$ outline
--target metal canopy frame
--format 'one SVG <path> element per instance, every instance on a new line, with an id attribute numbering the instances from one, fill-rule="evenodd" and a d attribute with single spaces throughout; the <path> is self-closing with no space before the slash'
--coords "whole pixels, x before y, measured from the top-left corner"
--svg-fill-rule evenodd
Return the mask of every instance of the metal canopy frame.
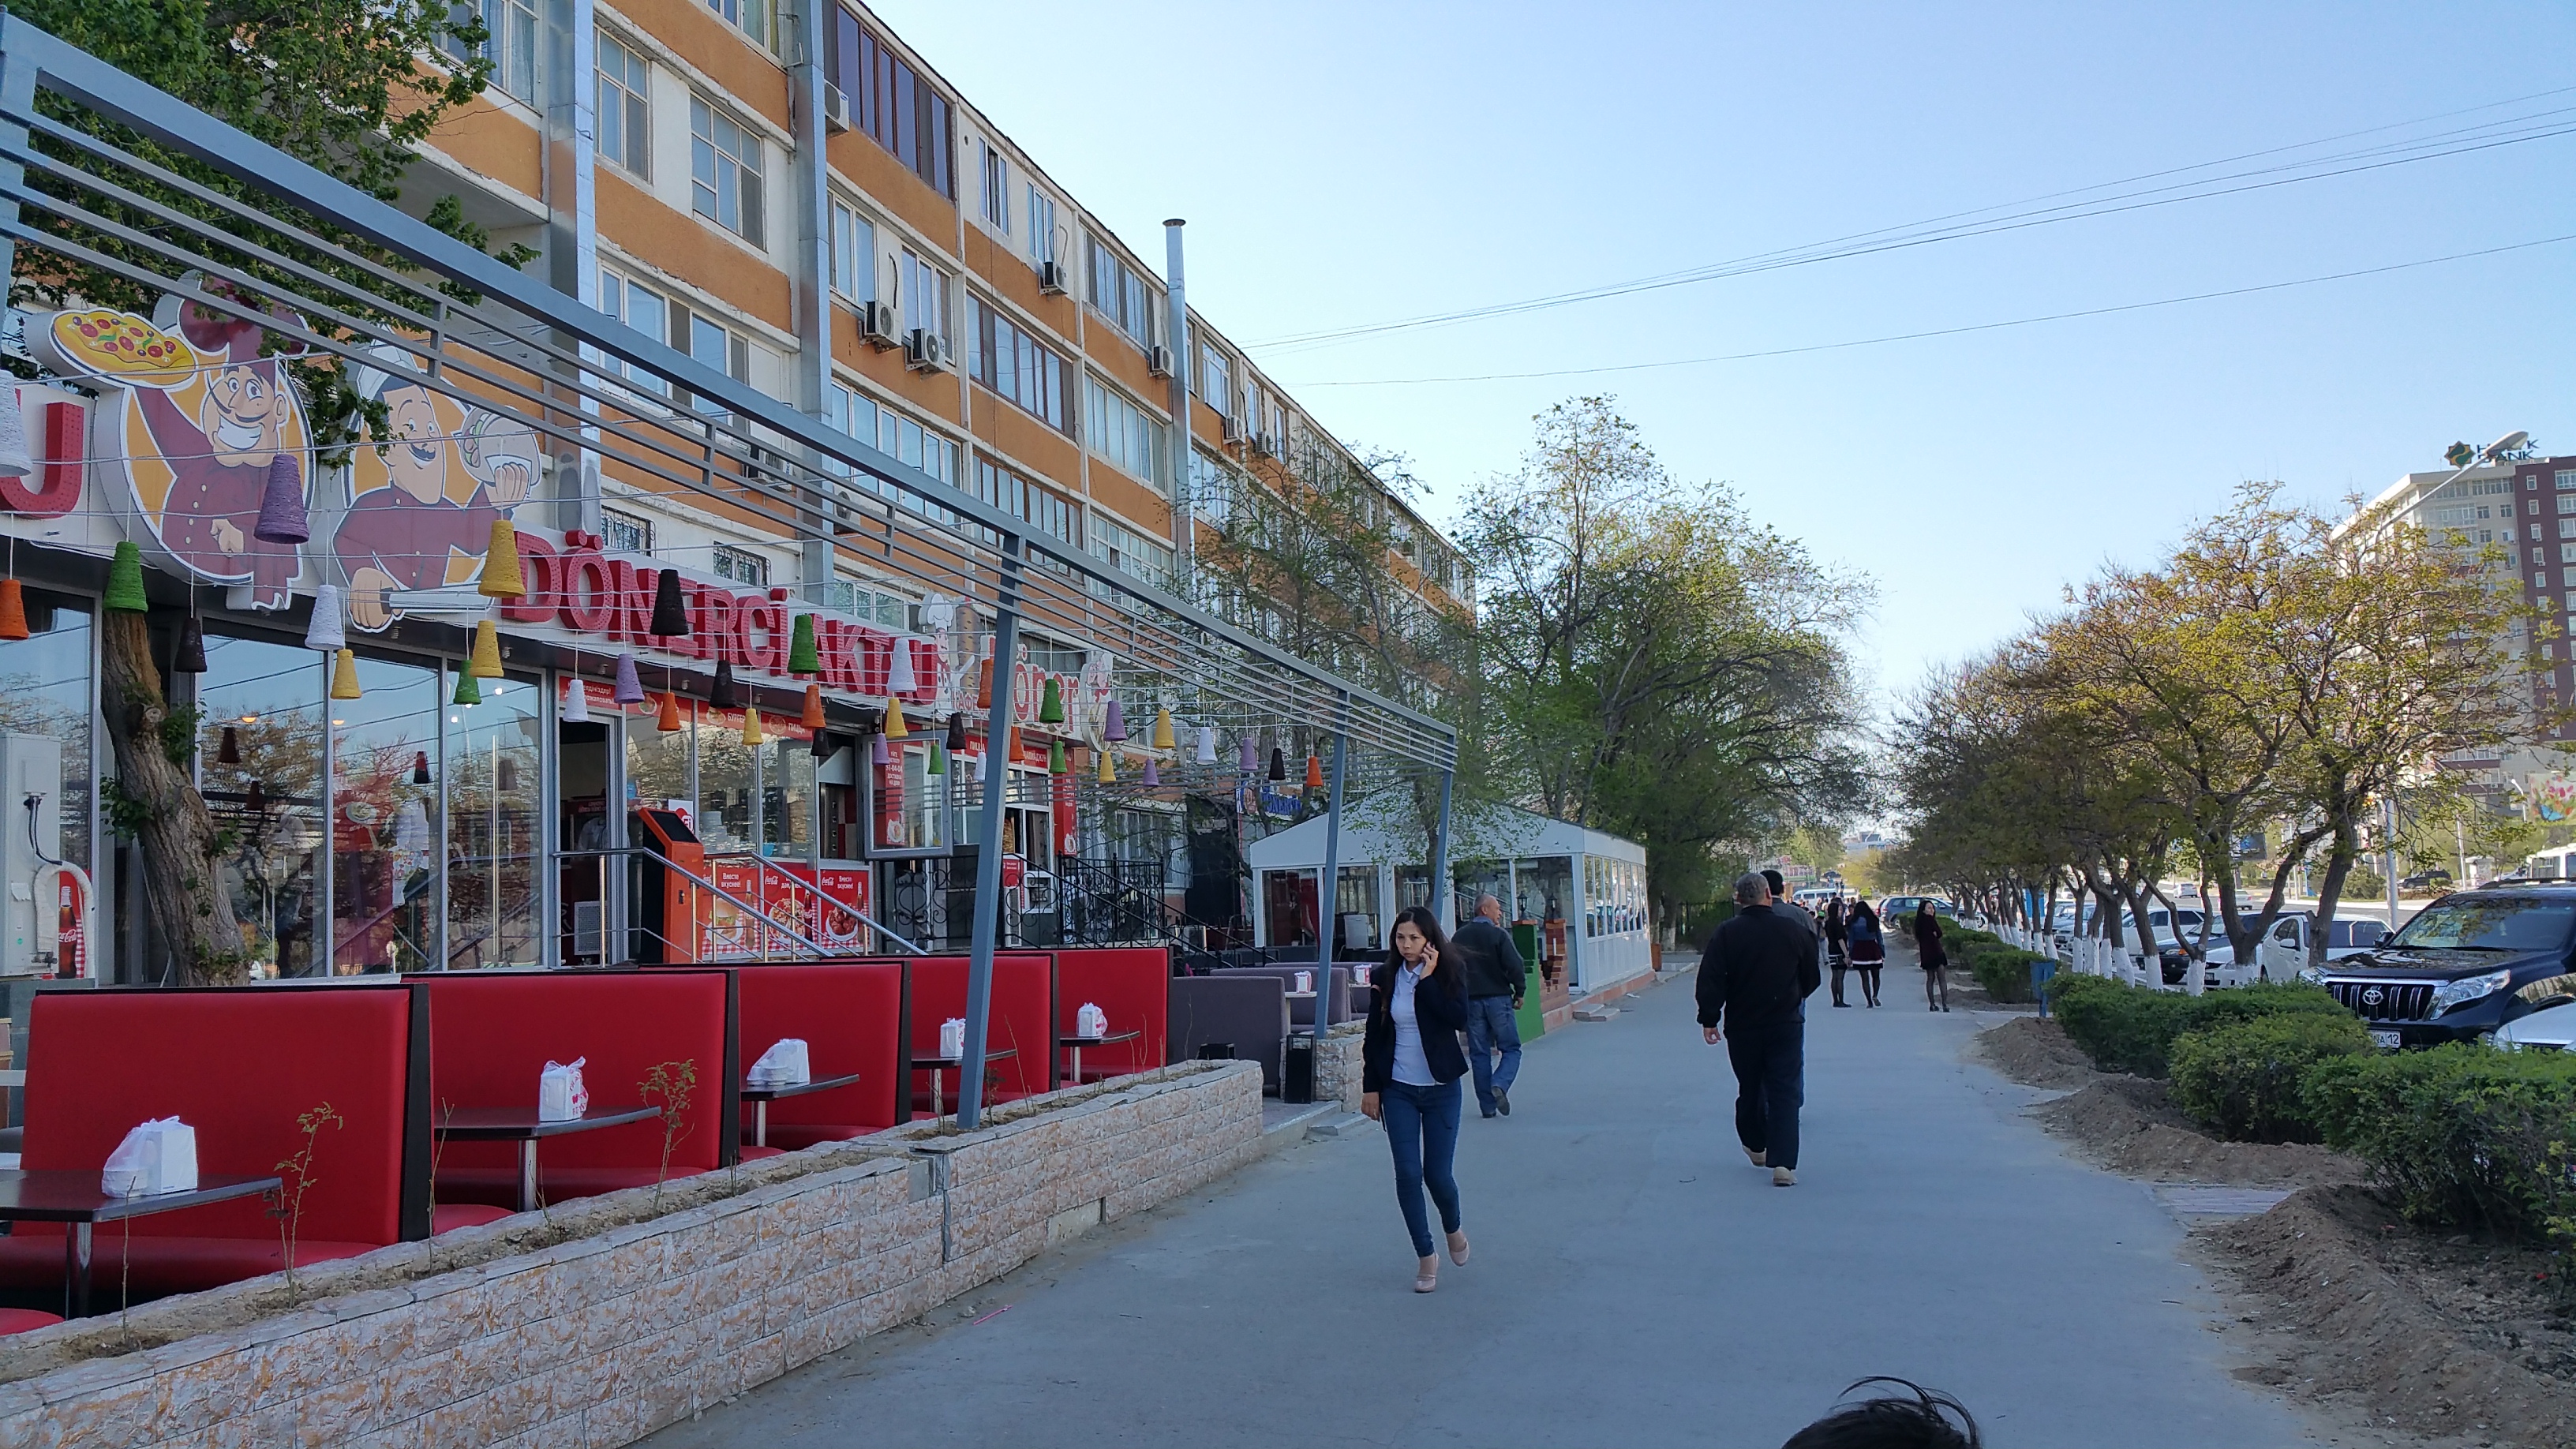
<path id="1" fill-rule="evenodd" d="M 1012 660 L 1023 627 L 1112 651 L 1115 688 L 1240 742 L 1287 749 L 1290 730 L 1333 741 L 1335 834 L 1345 780 L 1438 774 L 1444 807 L 1460 744 L 1453 726 L 1303 660 L 1168 592 L 712 368 L 5 13 L 0 13 L 0 270 L 43 276 L 21 252 L 81 263 L 265 328 L 284 345 L 378 371 L 409 367 L 417 384 L 548 439 L 557 506 L 596 508 L 602 474 L 649 495 L 667 496 L 906 580 L 989 614 L 996 659 Z M 961 1125 L 977 1119 L 994 930 L 993 912 L 979 906 L 970 986 L 972 1059 L 961 1084 Z M 977 900 L 999 899 L 999 810 L 984 811 Z M 1011 721 L 1011 668 L 994 670 L 987 739 Z M 1001 797 L 1005 753 L 986 750 L 984 798 Z M 70 104 L 72 119 L 38 106 L 40 90 Z M 1170 762 L 1181 772 L 1195 742 L 1185 738 Z M 142 152 L 183 159 L 195 176 Z"/>

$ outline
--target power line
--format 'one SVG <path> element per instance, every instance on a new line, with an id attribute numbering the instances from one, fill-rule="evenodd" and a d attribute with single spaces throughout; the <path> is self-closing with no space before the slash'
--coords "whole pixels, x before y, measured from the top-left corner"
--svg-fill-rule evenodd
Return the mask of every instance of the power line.
<path id="1" fill-rule="evenodd" d="M 2576 109 L 2562 107 L 2326 156 L 1953 225 L 1940 224 L 2025 203 L 2006 203 L 1683 270 L 1575 291 L 1358 326 L 1285 335 L 1248 345 L 1277 355 L 1296 353 L 1365 337 L 1511 315 L 1820 262 L 2284 186 L 2557 137 L 2576 131 L 2576 122 L 2560 121 Z M 2364 131 L 2303 143 L 2033 198 L 2044 201 L 2313 146 L 2372 132 Z M 2395 129 L 2447 118 L 2436 115 L 2373 130 Z M 2560 94 L 2569 87 L 2523 99 Z M 2474 110 L 2519 102 L 2497 102 Z"/>
<path id="2" fill-rule="evenodd" d="M 2153 300 L 1998 321 L 1837 342 L 1680 359 L 1541 371 L 1451 376 L 1299 382 L 1293 385 L 1300 388 L 1410 385 L 1536 379 L 1641 371 L 1778 357 L 1958 335 L 2151 309 L 2187 303 L 2248 295 L 2383 274 L 2576 241 L 2576 232 L 2566 235 L 2350 271 Z"/>

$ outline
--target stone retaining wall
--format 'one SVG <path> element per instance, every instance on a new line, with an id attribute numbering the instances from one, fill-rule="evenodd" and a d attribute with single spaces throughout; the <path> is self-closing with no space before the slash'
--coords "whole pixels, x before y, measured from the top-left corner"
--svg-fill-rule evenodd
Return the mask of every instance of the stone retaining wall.
<path id="1" fill-rule="evenodd" d="M 1359 1112 L 1362 1095 L 1362 1044 L 1365 1021 L 1350 1021 L 1331 1027 L 1321 1047 L 1317 1063 L 1317 1101 L 1339 1098 L 1348 1111 Z"/>
<path id="2" fill-rule="evenodd" d="M 0 1385 L 0 1446 L 277 1446 L 281 1445 L 615 1447 L 938 1305 L 1098 1223 L 1162 1203 L 1247 1163 L 1262 1152 L 1260 1075 L 1254 1063 L 1211 1063 L 969 1134 L 909 1133 L 807 1149 L 818 1170 L 605 1233 L 392 1287 L 323 1299 L 274 1317 Z M 525 1217 L 441 1237 L 442 1247 L 508 1230 Z M 408 1243 L 379 1253 L 417 1255 L 429 1245 Z"/>

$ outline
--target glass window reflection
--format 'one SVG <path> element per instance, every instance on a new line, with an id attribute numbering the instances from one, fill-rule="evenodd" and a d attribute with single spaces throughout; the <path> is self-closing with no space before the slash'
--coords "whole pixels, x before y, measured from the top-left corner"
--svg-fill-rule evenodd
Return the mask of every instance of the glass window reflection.
<path id="1" fill-rule="evenodd" d="M 439 718 L 445 698 L 438 666 L 360 657 L 356 663 L 362 698 L 328 701 L 335 742 L 332 765 L 332 974 L 341 975 L 434 968 L 439 911 L 437 895 Z"/>
<path id="2" fill-rule="evenodd" d="M 314 925 L 323 829 L 324 662 L 315 652 L 283 643 L 217 636 L 206 636 L 208 672 L 198 679 L 200 786 L 226 846 L 219 870 L 232 899 L 252 973 L 259 977 L 311 975 L 316 967 Z"/>
<path id="3" fill-rule="evenodd" d="M 540 959 L 539 811 L 541 804 L 541 684 L 532 676 L 512 675 L 504 679 L 480 681 L 480 703 L 447 706 L 445 801 L 447 817 L 448 931 L 445 949 L 447 969 L 536 965 Z"/>

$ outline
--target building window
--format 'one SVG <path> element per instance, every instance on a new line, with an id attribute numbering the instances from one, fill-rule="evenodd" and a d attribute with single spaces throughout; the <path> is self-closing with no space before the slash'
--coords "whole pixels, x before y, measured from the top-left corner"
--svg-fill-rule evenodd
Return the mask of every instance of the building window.
<path id="1" fill-rule="evenodd" d="M 718 577 L 751 587 L 767 587 L 769 580 L 769 560 L 760 554 L 734 546 L 719 544 L 714 546 L 712 570 Z"/>
<path id="2" fill-rule="evenodd" d="M 1220 414 L 1231 415 L 1232 406 L 1231 370 L 1229 360 L 1223 352 L 1203 344 L 1199 349 L 1198 375 L 1196 379 L 1198 396 Z"/>
<path id="3" fill-rule="evenodd" d="M 1032 262 L 1059 261 L 1054 200 L 1033 183 L 1027 187 L 1028 250 Z"/>
<path id="4" fill-rule="evenodd" d="M 1150 346 L 1153 339 L 1149 289 L 1141 277 L 1116 256 L 1113 250 L 1094 238 L 1089 241 L 1089 290 L 1091 303 L 1140 346 Z"/>
<path id="5" fill-rule="evenodd" d="M 1167 482 L 1164 458 L 1166 426 L 1096 378 L 1085 378 L 1085 439 L 1094 452 L 1130 475 L 1159 485 Z"/>
<path id="6" fill-rule="evenodd" d="M 2554 475 L 2555 479 L 2555 488 L 2561 491 L 2576 490 L 2576 470 L 2556 470 Z"/>
<path id="7" fill-rule="evenodd" d="M 653 554 L 654 529 L 649 519 L 605 508 L 602 512 L 602 532 L 608 552 L 647 555 Z"/>
<path id="8" fill-rule="evenodd" d="M 657 341 L 677 342 L 671 326 L 671 306 L 661 292 L 604 268 L 600 273 L 600 311 Z M 657 396 L 669 396 L 669 386 L 664 380 L 630 364 L 617 368 L 636 388 Z"/>
<path id="9" fill-rule="evenodd" d="M 1112 521 L 1095 517 L 1092 521 L 1090 552 L 1110 565 L 1154 584 L 1167 578 L 1173 565 L 1174 554 L 1172 549 Z"/>
<path id="10" fill-rule="evenodd" d="M 950 103 L 846 9 L 834 8 L 838 26 L 834 44 L 826 52 L 827 78 L 842 89 L 851 101 L 853 123 L 944 197 L 955 198 L 952 170 L 952 109 Z"/>
<path id="11" fill-rule="evenodd" d="M 924 330 L 941 337 L 947 336 L 945 321 L 948 311 L 948 278 L 945 273 L 907 248 L 901 254 L 899 265 L 900 294 L 906 331 Z"/>
<path id="12" fill-rule="evenodd" d="M 537 20 L 532 0 L 480 0 L 479 4 L 459 4 L 454 13 L 460 16 L 479 16 L 488 36 L 479 47 L 467 47 L 450 36 L 446 43 L 448 51 L 462 60 L 488 56 L 493 63 L 489 85 L 527 104 L 535 105 L 539 54 Z"/>
<path id="13" fill-rule="evenodd" d="M 765 47 L 774 45 L 775 26 L 770 11 L 770 0 L 707 0 L 709 8 L 719 16 L 742 31 L 749 40 Z"/>
<path id="14" fill-rule="evenodd" d="M 1008 165 L 1005 156 L 986 143 L 981 146 L 982 176 L 982 211 L 984 220 L 1007 236 L 1011 230 L 1009 206 Z"/>
<path id="15" fill-rule="evenodd" d="M 2576 543 L 2560 545 L 2560 563 L 2576 563 Z M 2534 549 L 2535 555 L 2539 554 L 2542 550 Z"/>
<path id="16" fill-rule="evenodd" d="M 643 57 L 604 31 L 596 33 L 597 64 L 595 83 L 597 154 L 640 178 L 649 177 L 649 71 Z"/>
<path id="17" fill-rule="evenodd" d="M 922 471 L 938 481 L 954 485 L 958 479 L 958 444 L 837 382 L 827 386 L 825 409 L 827 423 L 844 433 Z M 888 498 L 897 496 L 893 489 L 880 487 L 873 489 Z M 918 500 L 907 500 L 907 505 L 924 512 Z"/>
<path id="18" fill-rule="evenodd" d="M 1071 363 L 1003 314 L 969 294 L 969 372 L 977 381 L 1063 433 L 1072 431 Z"/>
<path id="19" fill-rule="evenodd" d="M 1082 541 L 1079 509 L 1069 500 L 1013 472 L 979 457 L 976 467 L 976 492 L 985 502 L 1062 541 L 1078 547 Z"/>
<path id="20" fill-rule="evenodd" d="M 872 223 L 847 204 L 835 198 L 831 205 L 830 238 L 831 290 L 850 300 L 860 302 L 873 300 L 875 247 Z"/>
<path id="21" fill-rule="evenodd" d="M 692 96 L 692 202 L 694 210 L 757 246 L 765 245 L 762 152 L 759 138 L 700 97 Z"/>
<path id="22" fill-rule="evenodd" d="M 750 341 L 716 319 L 686 308 L 679 308 L 674 325 L 685 328 L 685 339 L 675 336 L 674 340 L 693 360 L 738 382 L 750 383 Z M 698 397 L 694 404 L 700 412 L 722 415 L 727 409 L 712 399 Z"/>
<path id="23" fill-rule="evenodd" d="M 1238 471 L 1222 462 L 1194 449 L 1189 458 L 1192 511 L 1197 519 L 1222 532 L 1230 528 L 1243 488 L 1243 477 Z"/>

